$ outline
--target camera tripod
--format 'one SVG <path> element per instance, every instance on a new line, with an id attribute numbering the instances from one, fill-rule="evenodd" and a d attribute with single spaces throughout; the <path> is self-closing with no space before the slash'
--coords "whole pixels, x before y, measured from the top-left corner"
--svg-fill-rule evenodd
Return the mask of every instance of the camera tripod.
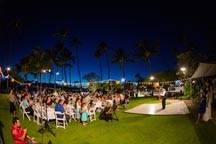
<path id="1" fill-rule="evenodd" d="M 44 139 L 44 135 L 47 131 L 48 132 L 54 136 L 55 138 L 56 136 L 52 129 L 49 125 L 48 115 L 47 111 L 47 107 L 46 103 L 44 103 L 45 105 L 45 109 L 46 117 L 44 120 L 42 117 L 42 125 L 40 129 L 38 131 L 42 136 L 41 140 L 41 144 L 43 144 Z M 42 101 L 41 108 L 41 113 L 42 111 L 43 105 L 42 107 L 43 103 Z M 52 143 L 50 140 L 49 143 Z M 41 98 L 42 100 L 42 97 Z"/>

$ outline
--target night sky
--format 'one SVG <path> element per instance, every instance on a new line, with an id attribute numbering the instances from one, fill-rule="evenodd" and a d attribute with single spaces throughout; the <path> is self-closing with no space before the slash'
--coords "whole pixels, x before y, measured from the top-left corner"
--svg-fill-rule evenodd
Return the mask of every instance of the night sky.
<path id="1" fill-rule="evenodd" d="M 5 0 L 0 2 L 0 61 L 2 66 L 15 65 L 21 58 L 29 53 L 33 47 L 38 46 L 46 48 L 52 47 L 55 43 L 56 39 L 51 34 L 62 28 L 69 28 L 72 36 L 78 36 L 82 42 L 82 47 L 80 48 L 81 66 L 82 75 L 88 72 L 95 72 L 99 74 L 98 62 L 94 57 L 94 52 L 99 42 L 103 41 L 107 42 L 110 48 L 123 48 L 129 53 L 134 53 L 136 41 L 146 39 L 152 42 L 160 40 L 161 44 L 160 53 L 152 58 L 152 71 L 156 72 L 176 67 L 175 56 L 172 53 L 172 48 L 177 47 L 177 38 L 180 33 L 187 32 L 193 41 L 200 47 L 204 48 L 206 45 L 204 34 L 209 25 L 215 25 L 215 11 L 213 5 L 195 2 L 189 2 L 183 3 L 183 1 L 179 2 L 167 3 L 162 2 L 158 3 L 143 3 L 134 1 L 128 2 L 94 2 L 63 2 L 65 1 L 52 2 L 28 1 L 14 2 Z M 147 75 L 146 65 L 140 60 L 126 66 L 126 79 L 133 79 L 136 73 Z M 120 79 L 119 65 L 111 64 L 111 79 Z M 15 32 L 9 28 L 12 22 L 18 19 L 21 23 L 20 29 Z M 77 70 L 75 66 L 73 80 L 78 80 Z M 104 61 L 104 78 L 107 78 L 107 69 Z"/>

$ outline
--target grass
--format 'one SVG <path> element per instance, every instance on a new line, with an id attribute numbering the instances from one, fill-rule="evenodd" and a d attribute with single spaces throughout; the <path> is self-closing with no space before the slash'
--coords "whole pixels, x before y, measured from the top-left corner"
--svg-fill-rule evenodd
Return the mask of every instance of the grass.
<path id="1" fill-rule="evenodd" d="M 69 123 L 66 129 L 55 128 L 55 124 L 53 121 L 51 124 L 56 135 L 55 137 L 48 133 L 45 133 L 44 138 L 44 143 L 48 143 L 49 139 L 54 144 L 102 144 L 144 144 L 180 144 L 184 143 L 189 144 L 212 144 L 216 142 L 214 138 L 210 138 L 207 133 L 211 133 L 210 136 L 216 135 L 215 127 L 212 123 L 202 124 L 196 127 L 190 119 L 188 115 L 182 116 L 150 116 L 133 114 L 125 113 L 123 109 L 121 109 L 117 114 L 120 120 L 120 121 L 107 122 L 99 120 L 92 122 L 85 127 L 78 123 L 74 122 Z M 9 105 L 6 99 L 6 95 L 0 95 L 0 119 L 4 126 L 3 131 L 6 143 L 7 144 L 11 144 L 12 142 L 10 131 L 11 121 L 12 117 L 9 113 Z M 42 138 L 41 134 L 36 131 L 40 128 L 33 122 L 26 119 L 21 124 L 28 129 L 29 135 L 34 136 L 40 143 Z M 129 105 L 128 109 L 144 103 L 154 103 L 159 102 L 153 98 L 139 98 L 137 99 L 132 99 Z M 19 114 L 21 120 L 21 115 Z"/>

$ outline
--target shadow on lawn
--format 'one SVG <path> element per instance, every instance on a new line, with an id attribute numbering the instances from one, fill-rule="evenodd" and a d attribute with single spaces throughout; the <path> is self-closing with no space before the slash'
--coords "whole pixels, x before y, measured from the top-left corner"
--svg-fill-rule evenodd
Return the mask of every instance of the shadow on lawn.
<path id="1" fill-rule="evenodd" d="M 216 143 L 216 139 L 215 135 L 216 135 L 215 129 L 216 131 L 216 126 L 210 121 L 208 122 L 202 122 L 199 124 L 195 126 L 195 129 L 198 136 L 200 140 L 201 144 L 214 144 Z"/>
<path id="2" fill-rule="evenodd" d="M 3 133 L 3 128 L 4 126 L 1 120 L 0 122 L 0 143 L 5 144 Z"/>
<path id="3" fill-rule="evenodd" d="M 201 122 L 197 125 L 195 124 L 198 113 L 197 114 L 198 109 L 198 105 L 196 104 L 191 105 L 193 106 L 188 106 L 190 111 L 189 118 L 190 116 L 191 121 L 194 126 L 196 133 L 199 138 L 201 144 L 215 144 L 216 142 L 216 136 L 215 138 L 216 132 L 216 126 L 212 121 L 206 122 Z"/>

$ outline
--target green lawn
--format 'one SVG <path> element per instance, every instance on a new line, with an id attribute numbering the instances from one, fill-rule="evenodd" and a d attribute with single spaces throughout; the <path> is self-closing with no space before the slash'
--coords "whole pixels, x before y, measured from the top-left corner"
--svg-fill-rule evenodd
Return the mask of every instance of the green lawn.
<path id="1" fill-rule="evenodd" d="M 51 140 L 53 144 L 115 144 L 206 144 L 212 144 L 216 142 L 214 136 L 216 132 L 215 126 L 210 123 L 204 124 L 200 124 L 199 126 L 195 126 L 188 116 L 150 116 L 131 114 L 125 113 L 122 108 L 117 114 L 120 120 L 119 122 L 115 121 L 111 122 L 107 122 L 100 120 L 95 121 L 91 123 L 84 127 L 80 124 L 73 122 L 69 123 L 69 126 L 65 129 L 58 128 L 57 130 L 55 127 L 55 123 L 51 124 L 56 135 L 55 137 L 48 133 L 45 134 L 44 139 L 44 143 L 48 143 L 49 140 Z M 10 132 L 11 120 L 12 118 L 9 113 L 9 107 L 8 103 L 6 99 L 6 95 L 0 95 L 0 119 L 4 126 L 3 129 L 3 133 L 5 138 L 6 144 L 12 144 Z M 27 128 L 30 135 L 34 136 L 40 143 L 42 138 L 41 134 L 36 131 L 40 128 L 34 122 L 30 122 L 25 119 L 25 121 L 22 121 L 23 127 Z M 135 107 L 140 104 L 146 103 L 159 102 L 151 98 L 138 98 L 131 101 L 129 108 Z M 22 117 L 19 115 L 20 119 Z"/>

